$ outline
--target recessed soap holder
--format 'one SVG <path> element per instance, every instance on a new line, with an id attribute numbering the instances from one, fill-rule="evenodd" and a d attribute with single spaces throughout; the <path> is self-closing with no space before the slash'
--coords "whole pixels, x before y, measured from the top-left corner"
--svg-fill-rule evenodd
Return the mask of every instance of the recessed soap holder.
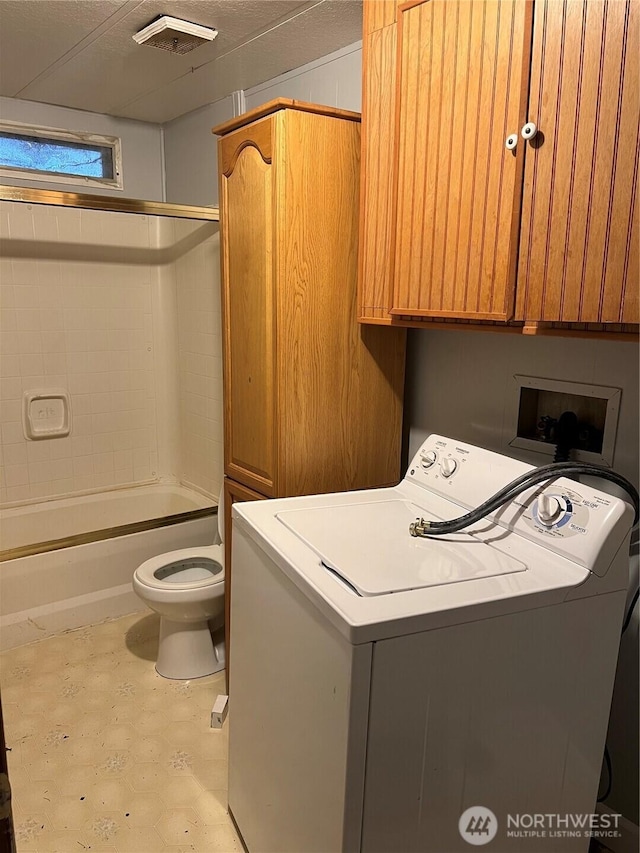
<path id="1" fill-rule="evenodd" d="M 29 440 L 60 438 L 69 435 L 71 428 L 71 409 L 69 393 L 63 389 L 30 390 L 23 394 L 22 420 L 24 436 Z"/>

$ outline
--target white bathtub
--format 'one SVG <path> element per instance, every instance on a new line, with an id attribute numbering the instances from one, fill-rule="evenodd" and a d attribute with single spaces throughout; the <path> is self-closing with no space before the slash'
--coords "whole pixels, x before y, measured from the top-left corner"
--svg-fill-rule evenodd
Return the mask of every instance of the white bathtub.
<path id="1" fill-rule="evenodd" d="M 72 628 L 80 627 L 142 609 L 143 605 L 132 591 L 131 580 L 135 568 L 149 557 L 178 548 L 211 544 L 217 532 L 214 501 L 182 486 L 153 484 L 145 486 L 0 510 L 0 648 L 7 649 Z"/>

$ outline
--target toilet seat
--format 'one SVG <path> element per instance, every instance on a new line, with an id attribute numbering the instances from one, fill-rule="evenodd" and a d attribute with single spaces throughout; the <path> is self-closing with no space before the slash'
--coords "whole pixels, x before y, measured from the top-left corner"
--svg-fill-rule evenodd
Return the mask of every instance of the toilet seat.
<path id="1" fill-rule="evenodd" d="M 166 590 L 185 590 L 211 587 L 224 583 L 224 557 L 222 545 L 214 545 L 197 548 L 182 549 L 165 553 L 151 558 L 140 565 L 134 573 L 134 578 L 142 585 L 151 589 Z M 182 572 L 193 578 L 182 582 L 174 579 Z M 171 573 L 172 566 L 181 563 L 186 564 Z M 162 570 L 167 570 L 166 578 L 157 577 Z M 209 577 L 202 577 L 202 572 L 209 572 Z"/>
<path id="2" fill-rule="evenodd" d="M 225 663 L 224 630 L 225 578 L 223 544 L 178 549 L 157 555 L 143 562 L 134 572 L 132 582 L 134 592 L 148 607 L 160 616 L 156 670 L 162 677 L 185 680 L 207 676 L 224 669 Z M 218 524 L 219 542 L 224 543 L 222 494 L 218 509 Z"/>

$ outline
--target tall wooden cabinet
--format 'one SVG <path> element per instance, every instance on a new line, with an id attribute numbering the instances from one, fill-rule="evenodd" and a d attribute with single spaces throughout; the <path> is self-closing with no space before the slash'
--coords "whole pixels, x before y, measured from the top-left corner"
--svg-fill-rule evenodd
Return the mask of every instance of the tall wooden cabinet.
<path id="1" fill-rule="evenodd" d="M 638 292 L 638 207 L 640 6 L 633 0 L 411 0 L 404 2 L 365 0 L 364 33 L 363 169 L 360 316 L 363 322 L 397 324 L 441 319 L 530 325 L 540 322 L 596 324 L 639 324 L 640 318 Z M 532 121 L 538 131 L 525 139 L 521 130 Z"/>
<path id="2" fill-rule="evenodd" d="M 405 331 L 365 327 L 357 322 L 356 294 L 358 243 L 360 151 L 360 114 L 280 99 L 217 127 L 221 233 L 225 418 L 225 470 L 229 509 L 232 500 L 328 492 L 387 485 L 399 480 L 405 343 Z M 231 561 L 227 562 L 227 605 L 230 600 Z M 227 543 L 232 534 L 227 522 Z"/>

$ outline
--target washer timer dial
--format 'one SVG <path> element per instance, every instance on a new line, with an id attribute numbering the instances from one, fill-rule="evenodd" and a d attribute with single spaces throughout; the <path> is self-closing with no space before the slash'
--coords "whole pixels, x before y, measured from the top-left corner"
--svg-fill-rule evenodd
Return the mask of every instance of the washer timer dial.
<path id="1" fill-rule="evenodd" d="M 549 528 L 557 526 L 566 521 L 571 514 L 572 507 L 570 502 L 564 495 L 553 495 L 544 493 L 539 495 L 534 506 L 533 511 L 534 518 L 542 525 Z"/>
<path id="2" fill-rule="evenodd" d="M 437 459 L 437 454 L 433 451 L 426 451 L 421 454 L 421 465 L 423 469 L 427 469 L 433 466 Z"/>
<path id="3" fill-rule="evenodd" d="M 456 470 L 458 466 L 457 462 L 455 459 L 448 457 L 441 459 L 440 465 L 440 469 L 443 477 L 447 478 L 451 477 Z"/>

